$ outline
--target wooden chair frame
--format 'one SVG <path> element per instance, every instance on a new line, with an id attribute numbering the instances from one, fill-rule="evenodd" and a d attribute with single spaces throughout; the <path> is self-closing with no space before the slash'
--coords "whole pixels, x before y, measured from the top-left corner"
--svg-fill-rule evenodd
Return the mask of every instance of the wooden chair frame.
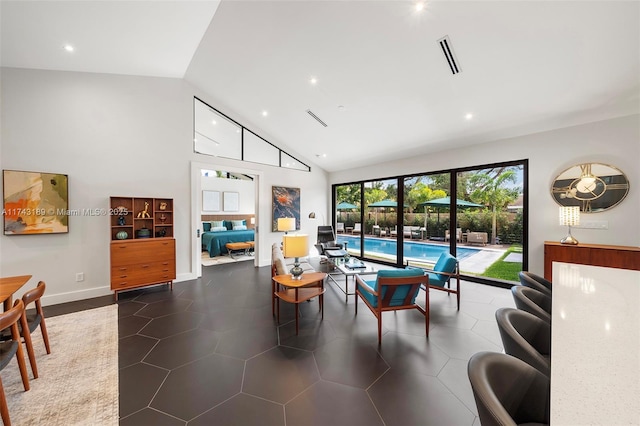
<path id="1" fill-rule="evenodd" d="M 441 291 L 444 291 L 450 294 L 456 294 L 457 300 L 457 310 L 461 309 L 460 308 L 460 276 L 459 261 L 456 260 L 456 264 L 455 269 L 453 273 L 442 272 L 430 269 L 420 268 L 427 272 L 448 276 L 449 278 L 446 284 L 446 287 L 442 287 L 434 285 L 429 285 L 428 288 L 430 288 Z M 456 285 L 455 290 L 451 288 L 451 281 L 454 277 L 456 280 Z M 426 285 L 424 286 L 425 292 L 428 293 Z"/>
<path id="2" fill-rule="evenodd" d="M 22 347 L 20 331 L 18 327 L 18 322 L 23 320 L 24 316 L 24 305 L 21 299 L 17 299 L 10 310 L 0 314 L 0 331 L 6 329 L 11 329 L 12 341 L 17 342 L 16 356 L 23 384 L 24 390 L 28 391 L 30 388 L 24 353 Z M 5 395 L 3 385 L 0 377 L 0 416 L 4 424 L 8 426 L 11 424 Z"/>
<path id="3" fill-rule="evenodd" d="M 421 276 L 403 277 L 377 277 L 378 291 L 373 289 L 358 275 L 356 275 L 356 289 L 355 312 L 357 316 L 358 306 L 358 295 L 364 301 L 367 306 L 376 317 L 378 324 L 378 344 L 381 345 L 382 327 L 382 312 L 412 309 L 416 309 L 422 313 L 425 317 L 425 329 L 427 338 L 429 334 L 429 295 L 426 291 L 425 309 L 416 303 L 410 303 L 413 298 L 419 291 L 422 286 L 428 286 L 429 277 L 425 275 Z M 406 296 L 402 305 L 396 306 L 390 306 L 391 300 L 398 286 L 410 285 L 411 287 Z M 377 307 L 372 306 L 366 298 L 362 295 L 361 289 L 377 298 Z M 381 289 L 387 287 L 384 298 L 383 299 Z"/>

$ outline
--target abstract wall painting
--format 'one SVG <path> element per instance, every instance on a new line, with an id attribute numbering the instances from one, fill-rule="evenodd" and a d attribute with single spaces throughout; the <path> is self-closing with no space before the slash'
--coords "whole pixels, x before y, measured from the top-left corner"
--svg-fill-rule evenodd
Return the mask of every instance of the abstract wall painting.
<path id="1" fill-rule="evenodd" d="M 272 207 L 273 211 L 272 216 L 272 231 L 277 232 L 277 218 L 290 218 L 292 217 L 296 219 L 296 229 L 300 229 L 300 188 L 292 188 L 273 186 L 272 189 Z"/>
<path id="2" fill-rule="evenodd" d="M 3 170 L 3 207 L 4 235 L 21 235 L 67 233 L 69 229 L 68 224 L 69 211 L 68 198 L 68 176 L 64 174 L 7 170 Z"/>

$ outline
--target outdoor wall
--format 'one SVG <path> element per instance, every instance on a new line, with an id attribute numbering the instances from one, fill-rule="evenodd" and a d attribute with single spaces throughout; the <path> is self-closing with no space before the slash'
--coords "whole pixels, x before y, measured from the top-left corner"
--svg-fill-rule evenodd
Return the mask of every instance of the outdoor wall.
<path id="1" fill-rule="evenodd" d="M 191 161 L 197 161 L 213 165 L 232 166 L 246 163 L 193 154 L 193 95 L 207 99 L 207 95 L 180 79 L 159 78 L 2 68 L 0 167 L 4 169 L 68 173 L 70 209 L 109 208 L 109 196 L 141 196 L 173 198 L 178 280 L 195 278 L 192 259 L 201 254 L 193 252 L 196 225 L 191 220 L 193 206 L 197 204 L 191 190 Z M 69 234 L 14 236 L 0 235 L 0 276 L 32 274 L 34 286 L 38 279 L 47 282 L 46 305 L 109 294 L 109 218 L 105 216 L 70 217 Z M 260 194 L 260 224 L 264 234 L 259 243 L 260 265 L 267 265 L 270 260 L 270 244 L 280 239 L 282 234 L 269 232 L 271 185 L 301 187 L 303 212 L 327 205 L 327 175 L 314 166 L 310 173 L 252 164 L 264 177 Z M 306 231 L 315 232 L 315 226 L 304 215 Z M 84 282 L 74 282 L 77 272 L 84 272 Z M 304 156 L 292 152 L 310 165 Z M 225 106 L 212 103 L 223 110 Z"/>
<path id="2" fill-rule="evenodd" d="M 587 243 L 640 246 L 640 222 L 637 218 L 640 207 L 640 169 L 637 164 L 640 157 L 640 115 L 619 118 L 491 142 L 484 144 L 430 154 L 331 174 L 330 179 L 331 184 L 462 167 L 466 167 L 505 161 L 529 159 L 529 270 L 543 274 L 544 240 L 558 241 L 566 235 L 566 228 L 558 225 L 558 206 L 550 195 L 550 189 L 553 181 L 558 174 L 573 165 L 588 162 L 597 162 L 612 165 L 623 171 L 630 180 L 630 189 L 627 198 L 615 208 L 604 212 L 582 215 L 581 221 L 603 220 L 608 222 L 608 230 L 574 229 L 572 233 L 579 241 Z"/>

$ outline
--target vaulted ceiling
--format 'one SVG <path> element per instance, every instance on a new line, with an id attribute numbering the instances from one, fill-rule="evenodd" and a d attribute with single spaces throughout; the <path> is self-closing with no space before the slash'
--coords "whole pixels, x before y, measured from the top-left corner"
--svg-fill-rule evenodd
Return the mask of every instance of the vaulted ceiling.
<path id="1" fill-rule="evenodd" d="M 452 148 L 626 115 L 640 113 L 640 3 L 633 1 L 429 1 L 417 12 L 416 2 L 388 1 L 3 1 L 1 10 L 2 66 L 182 78 L 203 90 L 211 97 L 207 102 L 280 147 L 327 170 L 335 171 Z M 445 37 L 460 71 L 454 75 L 438 41 Z M 72 53 L 62 49 L 67 42 L 76 48 Z M 307 112 L 313 112 L 326 127 Z"/>

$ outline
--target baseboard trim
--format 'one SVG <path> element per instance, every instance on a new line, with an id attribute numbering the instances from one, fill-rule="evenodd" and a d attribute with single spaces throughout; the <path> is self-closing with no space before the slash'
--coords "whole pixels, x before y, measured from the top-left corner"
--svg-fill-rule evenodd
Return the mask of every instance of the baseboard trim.
<path id="1" fill-rule="evenodd" d="M 113 294 L 113 292 L 110 288 L 110 286 L 105 286 L 94 288 L 74 291 L 49 295 L 43 295 L 42 300 L 42 304 L 45 306 L 88 299 Z"/>

